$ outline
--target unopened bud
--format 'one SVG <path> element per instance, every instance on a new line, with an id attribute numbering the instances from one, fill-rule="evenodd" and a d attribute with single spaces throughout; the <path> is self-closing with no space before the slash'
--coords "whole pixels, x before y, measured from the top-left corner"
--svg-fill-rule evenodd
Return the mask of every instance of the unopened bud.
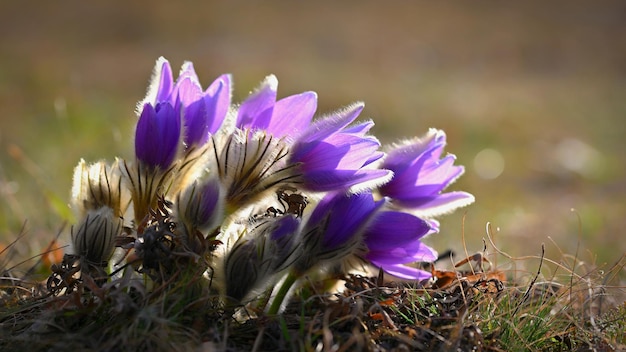
<path id="1" fill-rule="evenodd" d="M 204 180 L 199 180 L 195 182 L 180 193 L 176 202 L 176 210 L 178 219 L 184 223 L 188 228 L 196 230 L 204 231 L 213 229 L 221 223 L 224 217 L 224 199 L 218 178 L 208 178 Z"/>
<path id="2" fill-rule="evenodd" d="M 260 223 L 239 239 L 228 254 L 225 261 L 226 295 L 230 298 L 240 302 L 255 290 L 262 289 L 274 284 L 277 277 L 294 263 L 300 255 L 301 246 L 297 241 L 297 232 L 300 224 L 300 220 L 291 215 L 271 219 Z"/>
<path id="3" fill-rule="evenodd" d="M 122 187 L 120 170 L 118 166 L 119 161 L 117 159 L 111 166 L 102 161 L 89 165 L 83 160 L 80 161 L 74 170 L 74 176 L 72 194 L 72 205 L 78 216 L 83 218 L 89 211 L 99 209 L 103 207 L 111 208 L 116 216 L 120 217 L 124 215 L 125 208 L 129 201 L 129 195 L 125 188 Z"/>
<path id="4" fill-rule="evenodd" d="M 79 255 L 87 261 L 100 266 L 105 266 L 106 261 L 110 258 L 115 247 L 115 240 L 122 230 L 122 220 L 114 215 L 112 209 L 108 207 L 102 207 L 96 210 L 89 210 L 78 226 L 73 229 L 72 234 L 72 238 L 75 254 Z"/>

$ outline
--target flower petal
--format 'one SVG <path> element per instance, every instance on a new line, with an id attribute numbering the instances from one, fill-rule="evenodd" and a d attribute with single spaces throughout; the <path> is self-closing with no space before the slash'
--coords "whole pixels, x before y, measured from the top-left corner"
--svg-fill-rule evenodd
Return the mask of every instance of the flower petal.
<path id="1" fill-rule="evenodd" d="M 287 97 L 278 101 L 274 106 L 272 119 L 266 129 L 272 135 L 280 137 L 286 135 L 294 136 L 305 130 L 309 125 L 317 108 L 317 94 L 314 92 L 305 92 L 300 94 Z"/>
<path id="2" fill-rule="evenodd" d="M 463 174 L 465 167 L 453 165 L 457 157 L 451 154 L 441 158 L 442 153 L 445 146 L 445 132 L 432 128 L 424 138 L 404 142 L 388 152 L 380 167 L 394 172 L 394 179 L 379 188 L 382 195 L 392 198 L 394 205 L 408 208 L 411 213 L 423 216 L 435 216 L 472 203 L 474 197 L 464 192 L 448 196 L 441 192 Z"/>
<path id="3" fill-rule="evenodd" d="M 162 101 L 167 101 L 169 98 L 173 89 L 173 76 L 172 72 L 171 67 L 168 61 L 161 56 L 157 61 L 153 78 L 153 82 L 151 85 L 157 84 L 155 99 L 153 102 L 154 103 Z"/>
<path id="4" fill-rule="evenodd" d="M 274 74 L 266 77 L 259 88 L 254 92 L 243 102 L 239 108 L 236 126 L 241 129 L 262 130 L 266 129 L 270 123 L 276 101 L 278 82 Z"/>
<path id="5" fill-rule="evenodd" d="M 364 107 L 363 103 L 359 102 L 349 106 L 324 118 L 318 120 L 312 123 L 308 129 L 299 137 L 295 144 L 306 151 L 308 143 L 322 140 L 341 130 L 356 119 Z"/>
<path id="6" fill-rule="evenodd" d="M 227 73 L 217 78 L 205 91 L 205 103 L 208 115 L 207 127 L 209 133 L 214 134 L 219 130 L 230 108 L 231 96 L 231 77 Z"/>
<path id="7" fill-rule="evenodd" d="M 397 202 L 398 206 L 407 207 L 406 211 L 417 216 L 427 216 L 429 217 L 447 214 L 457 209 L 474 203 L 475 199 L 473 195 L 466 192 L 458 191 L 454 191 L 428 197 L 404 199 L 398 199 Z M 396 202 L 396 198 L 392 201 Z"/>
<path id="8" fill-rule="evenodd" d="M 304 187 L 309 190 L 314 191 L 329 191 L 347 189 L 359 184 L 371 182 L 374 185 L 378 185 L 385 180 L 389 179 L 392 174 L 389 170 L 362 170 L 357 171 L 351 170 L 336 170 L 332 171 L 326 170 L 320 170 L 308 172 L 303 176 L 305 183 Z M 356 192 L 362 188 L 350 190 Z"/>
<path id="9" fill-rule="evenodd" d="M 382 268 L 386 272 L 394 276 L 402 279 L 413 280 L 423 280 L 431 278 L 432 274 L 426 271 L 400 264 L 392 265 L 380 265 L 373 263 L 375 265 Z"/>
<path id="10" fill-rule="evenodd" d="M 371 193 L 352 194 L 348 195 L 342 192 L 337 193 L 330 193 L 319 202 L 304 227 L 302 243 L 304 244 L 306 256 L 299 261 L 299 270 L 306 271 L 316 263 L 323 260 L 341 260 L 346 256 L 350 255 L 360 242 L 362 233 L 374 215 L 384 204 L 384 200 L 375 202 Z"/>
<path id="11" fill-rule="evenodd" d="M 161 103 L 156 105 L 156 109 L 149 104 L 145 104 L 136 127 L 135 146 L 136 157 L 143 162 L 152 167 L 159 167 L 166 170 L 172 163 L 177 152 L 181 129 L 181 125 L 180 116 L 169 103 Z"/>
<path id="12" fill-rule="evenodd" d="M 385 211 L 378 214 L 365 233 L 365 242 L 368 248 L 377 251 L 381 251 L 399 247 L 403 247 L 408 244 L 418 241 L 432 230 L 429 223 L 413 215 L 407 213 L 392 211 Z"/>
<path id="13" fill-rule="evenodd" d="M 414 262 L 431 262 L 437 259 L 437 252 L 433 249 L 420 241 L 415 241 L 410 243 L 390 249 L 384 250 L 379 250 L 370 248 L 369 252 L 366 254 L 366 258 L 374 263 L 386 265 L 411 263 Z"/>

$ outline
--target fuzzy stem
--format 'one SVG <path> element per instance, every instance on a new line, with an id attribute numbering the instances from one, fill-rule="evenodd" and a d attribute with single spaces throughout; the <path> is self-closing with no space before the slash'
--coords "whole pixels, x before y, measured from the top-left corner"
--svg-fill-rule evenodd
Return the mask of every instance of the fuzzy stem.
<path id="1" fill-rule="evenodd" d="M 297 281 L 298 277 L 294 272 L 290 272 L 285 279 L 275 297 L 268 311 L 268 315 L 274 315 L 278 314 L 282 304 L 286 297 L 293 284 Z"/>

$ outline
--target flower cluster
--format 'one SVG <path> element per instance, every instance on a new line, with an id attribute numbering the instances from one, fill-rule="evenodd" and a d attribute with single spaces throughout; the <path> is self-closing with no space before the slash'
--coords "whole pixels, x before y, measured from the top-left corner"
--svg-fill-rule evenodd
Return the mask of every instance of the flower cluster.
<path id="1" fill-rule="evenodd" d="M 412 263 L 434 261 L 438 253 L 422 242 L 422 238 L 440 230 L 435 217 L 473 203 L 473 195 L 463 192 L 442 192 L 464 172 L 463 166 L 454 165 L 455 155 L 442 155 L 447 137 L 442 130 L 430 129 L 424 137 L 385 147 L 370 133 L 373 121 L 355 122 L 365 106 L 360 102 L 316 118 L 317 93 L 307 92 L 277 99 L 277 78 L 271 74 L 240 104 L 231 103 L 231 75 L 221 75 L 204 90 L 191 63 L 186 62 L 175 80 L 168 60 L 159 58 L 146 98 L 138 104 L 134 157 L 89 165 L 82 160 L 75 169 L 72 206 L 80 220 L 72 235 L 75 254 L 94 265 L 105 268 L 117 246 L 125 256 L 116 261 L 138 275 L 142 274 L 159 283 L 170 282 L 186 271 L 201 273 L 215 284 L 225 302 L 246 303 L 261 297 L 271 299 L 269 313 L 278 313 L 293 285 L 306 275 L 371 266 L 403 279 L 426 279 L 432 274 L 415 268 Z M 280 283 L 278 292 L 271 291 Z"/>

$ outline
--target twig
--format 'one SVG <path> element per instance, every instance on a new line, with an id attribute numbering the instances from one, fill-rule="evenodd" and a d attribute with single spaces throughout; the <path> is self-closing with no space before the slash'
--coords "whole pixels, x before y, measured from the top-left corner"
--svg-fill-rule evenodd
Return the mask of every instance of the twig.
<path id="1" fill-rule="evenodd" d="M 513 316 L 515 316 L 521 307 L 526 301 L 529 297 L 532 289 L 541 272 L 541 270 L 545 253 L 545 246 L 542 242 L 542 247 L 541 245 L 542 251 L 539 266 L 537 272 L 535 276 L 529 285 L 526 291 L 523 296 L 522 300 L 518 305 L 513 313 Z"/>

